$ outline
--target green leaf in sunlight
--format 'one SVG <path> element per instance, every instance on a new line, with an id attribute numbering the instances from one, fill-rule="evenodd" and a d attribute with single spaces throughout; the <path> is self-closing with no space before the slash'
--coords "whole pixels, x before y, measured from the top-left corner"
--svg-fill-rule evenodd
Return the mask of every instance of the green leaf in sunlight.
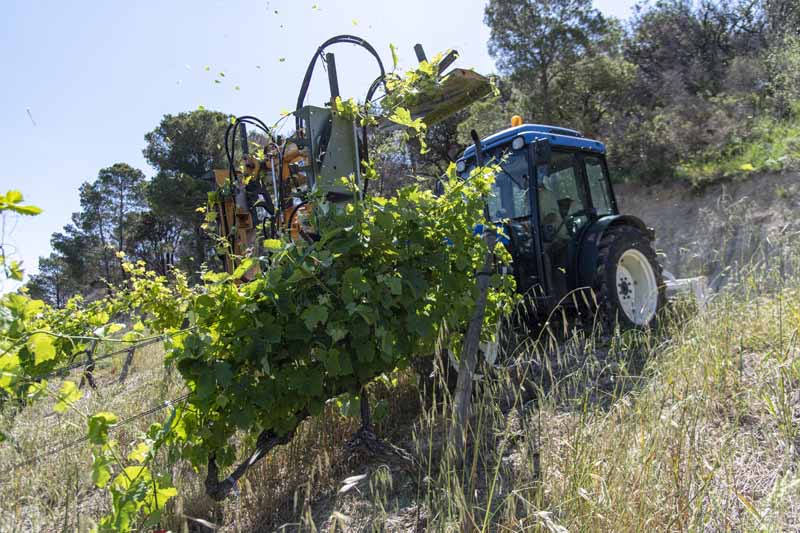
<path id="1" fill-rule="evenodd" d="M 107 442 L 108 438 L 108 428 L 117 422 L 117 416 L 109 412 L 99 412 L 89 418 L 88 423 L 88 437 L 91 443 L 96 444 L 103 444 Z"/>
<path id="2" fill-rule="evenodd" d="M 275 251 L 280 250 L 283 246 L 283 242 L 278 239 L 267 239 L 263 241 L 263 245 L 265 249 L 271 251 Z"/>
<path id="3" fill-rule="evenodd" d="M 240 264 L 235 270 L 232 276 L 233 279 L 238 279 L 242 278 L 245 274 L 258 264 L 258 260 L 254 258 L 250 257 L 243 260 Z"/>
<path id="4" fill-rule="evenodd" d="M 23 200 L 23 196 L 21 192 L 16 190 L 10 190 L 5 194 L 5 199 L 8 203 L 15 204 L 20 202 Z"/>
<path id="5" fill-rule="evenodd" d="M 92 467 L 92 480 L 97 488 L 104 488 L 111 478 L 111 467 L 112 461 L 104 455 L 99 455 L 95 457 Z"/>
<path id="6" fill-rule="evenodd" d="M 82 393 L 74 382 L 70 381 L 65 381 L 57 394 L 59 399 L 57 403 L 53 406 L 54 411 L 61 413 L 65 412 L 68 408 L 71 405 L 77 401 L 82 397 Z"/>
<path id="7" fill-rule="evenodd" d="M 11 279 L 18 281 L 22 281 L 23 277 L 23 271 L 21 267 L 21 263 L 17 261 L 11 261 L 9 268 L 9 275 Z"/>
<path id="8" fill-rule="evenodd" d="M 139 442 L 130 453 L 128 456 L 128 459 L 139 463 L 144 463 L 147 456 L 151 449 L 151 446 L 144 442 Z"/>
<path id="9" fill-rule="evenodd" d="M 54 359 L 56 355 L 55 338 L 48 334 L 40 332 L 39 333 L 35 333 L 28 339 L 27 344 L 28 350 L 33 353 L 34 359 L 34 364 L 38 365 L 44 362 Z"/>
<path id="10" fill-rule="evenodd" d="M 13 393 L 12 384 L 17 380 L 20 364 L 20 360 L 17 354 L 11 353 L 0 356 L 0 388 L 10 393 Z"/>

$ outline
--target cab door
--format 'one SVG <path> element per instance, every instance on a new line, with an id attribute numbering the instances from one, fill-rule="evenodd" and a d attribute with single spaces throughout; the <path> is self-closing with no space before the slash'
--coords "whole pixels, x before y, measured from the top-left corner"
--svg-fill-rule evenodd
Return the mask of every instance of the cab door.
<path id="1" fill-rule="evenodd" d="M 584 161 L 580 153 L 573 151 L 553 149 L 546 167 L 540 167 L 537 178 L 537 203 L 542 242 L 543 269 L 550 295 L 555 305 L 574 288 L 574 269 L 578 238 L 583 230 L 594 217 L 590 191 L 585 178 Z"/>
<path id="2" fill-rule="evenodd" d="M 494 150 L 486 164 L 496 165 L 499 169 L 487 200 L 487 213 L 491 221 L 496 224 L 502 224 L 503 230 L 500 239 L 508 248 L 513 258 L 512 266 L 519 293 L 530 293 L 535 296 L 542 294 L 542 283 L 537 266 L 537 256 L 538 252 L 536 226 L 532 213 L 531 190 L 533 180 L 529 179 L 531 168 L 526 150 L 513 150 L 507 146 Z"/>

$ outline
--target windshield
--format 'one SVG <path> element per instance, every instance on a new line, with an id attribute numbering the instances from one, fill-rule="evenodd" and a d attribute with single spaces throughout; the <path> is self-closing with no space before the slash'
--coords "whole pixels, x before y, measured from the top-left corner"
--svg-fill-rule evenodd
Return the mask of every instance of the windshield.
<path id="1" fill-rule="evenodd" d="M 530 215 L 529 187 L 527 150 L 513 150 L 507 145 L 493 150 L 486 162 L 486 166 L 497 165 L 501 170 L 496 176 L 491 193 L 487 201 L 490 219 L 496 221 L 526 217 Z M 460 176 L 466 179 L 474 168 L 475 163 L 472 159 Z"/>

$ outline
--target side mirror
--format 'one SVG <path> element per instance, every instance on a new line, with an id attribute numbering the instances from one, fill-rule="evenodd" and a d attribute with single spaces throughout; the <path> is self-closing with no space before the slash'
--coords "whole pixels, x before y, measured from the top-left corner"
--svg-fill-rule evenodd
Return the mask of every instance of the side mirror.
<path id="1" fill-rule="evenodd" d="M 433 192 L 434 196 L 439 197 L 443 195 L 444 193 L 444 186 L 443 179 L 445 179 L 444 175 L 443 177 L 435 181 L 433 188 Z"/>
<path id="2" fill-rule="evenodd" d="M 545 139 L 538 139 L 529 145 L 530 155 L 533 165 L 536 178 L 536 182 L 538 186 L 552 192 L 552 184 L 547 181 L 549 163 L 551 156 L 551 146 L 549 141 Z"/>
<path id="3" fill-rule="evenodd" d="M 531 153 L 535 166 L 548 165 L 551 157 L 551 143 L 546 139 L 538 139 L 530 145 Z"/>

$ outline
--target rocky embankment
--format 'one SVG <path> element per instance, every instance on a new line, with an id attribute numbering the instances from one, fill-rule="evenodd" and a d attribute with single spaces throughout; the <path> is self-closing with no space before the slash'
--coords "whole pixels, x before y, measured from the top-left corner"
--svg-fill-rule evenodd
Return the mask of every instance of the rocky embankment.
<path id="1" fill-rule="evenodd" d="M 677 277 L 686 277 L 703 274 L 707 276 L 713 289 L 724 283 L 726 268 L 756 262 L 767 263 L 780 260 L 782 248 L 786 249 L 786 243 L 800 243 L 800 173 L 784 173 L 780 174 L 755 174 L 744 178 L 713 185 L 699 191 L 690 190 L 685 183 L 678 182 L 647 186 L 635 184 L 620 184 L 614 188 L 622 212 L 637 215 L 656 230 L 656 245 L 660 253 L 663 266 Z"/>

